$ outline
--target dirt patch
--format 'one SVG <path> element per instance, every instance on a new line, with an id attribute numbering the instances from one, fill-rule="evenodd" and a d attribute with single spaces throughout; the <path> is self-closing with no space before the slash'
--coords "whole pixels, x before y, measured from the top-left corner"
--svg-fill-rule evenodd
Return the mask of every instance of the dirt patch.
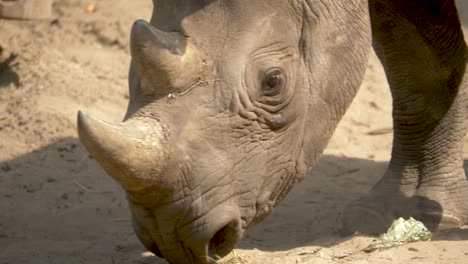
<path id="1" fill-rule="evenodd" d="M 16 263 L 166 263 L 162 260 L 146 253 L 134 235 L 123 191 L 103 171 L 81 146 L 77 140 L 75 120 L 77 111 L 84 110 L 107 121 L 119 121 L 124 114 L 128 98 L 127 89 L 127 75 L 130 58 L 128 39 L 131 22 L 138 18 L 148 19 L 152 8 L 151 1 L 101 0 L 92 12 L 86 12 L 87 0 L 56 1 L 54 5 L 54 19 L 47 21 L 28 21 L 0 20 L 0 112 L 0 264 Z M 260 263 L 465 263 L 468 256 L 468 231 L 460 230 L 440 234 L 431 242 L 413 244 L 379 252 L 350 254 L 364 248 L 372 238 L 362 237 L 342 237 L 337 231 L 339 213 L 344 203 L 366 192 L 379 178 L 385 170 L 390 156 L 391 140 L 391 102 L 383 70 L 374 55 L 370 61 L 366 78 L 358 95 L 320 161 L 302 183 L 295 187 L 273 214 L 249 233 L 236 250 L 240 257 Z M 468 7 L 461 11 L 467 15 Z"/>

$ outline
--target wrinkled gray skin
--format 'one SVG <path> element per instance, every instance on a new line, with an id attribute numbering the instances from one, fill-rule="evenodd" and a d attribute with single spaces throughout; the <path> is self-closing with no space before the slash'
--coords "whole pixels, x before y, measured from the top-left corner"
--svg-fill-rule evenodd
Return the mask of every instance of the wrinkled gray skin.
<path id="1" fill-rule="evenodd" d="M 93 156 L 126 191 L 137 235 L 145 247 L 172 263 L 213 263 L 216 258 L 230 252 L 247 229 L 263 219 L 317 160 L 360 85 L 372 43 L 385 68 L 394 99 L 394 143 L 391 161 L 387 172 L 367 196 L 358 199 L 346 207 L 342 221 L 347 231 L 380 232 L 397 216 L 415 216 L 433 228 L 458 226 L 468 222 L 467 187 L 462 158 L 462 140 L 465 133 L 466 86 L 463 80 L 468 56 L 453 1 L 417 0 L 413 1 L 357 0 L 338 1 L 314 0 L 204 0 L 154 0 L 153 16 L 149 24 L 143 21 L 134 22 L 131 38 L 130 102 L 124 123 L 114 125 L 99 121 L 80 113 L 78 119 L 79 138 Z"/>

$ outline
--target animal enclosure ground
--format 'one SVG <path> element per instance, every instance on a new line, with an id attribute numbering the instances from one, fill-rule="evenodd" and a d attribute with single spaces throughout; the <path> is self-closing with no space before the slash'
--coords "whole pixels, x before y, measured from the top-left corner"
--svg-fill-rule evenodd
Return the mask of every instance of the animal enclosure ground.
<path id="1" fill-rule="evenodd" d="M 92 13 L 84 12 L 90 1 L 69 0 L 54 2 L 54 19 L 50 21 L 28 21 L 0 20 L 0 264 L 23 264 L 84 263 L 88 264 L 117 263 L 166 263 L 159 258 L 146 254 L 134 235 L 123 191 L 103 171 L 88 155 L 77 140 L 75 119 L 78 110 L 84 110 L 99 118 L 110 121 L 119 121 L 125 112 L 127 100 L 127 74 L 130 57 L 128 36 L 131 23 L 138 18 L 149 18 L 152 7 L 151 1 L 100 0 Z M 363 263 L 465 263 L 468 259 L 468 230 L 454 230 L 437 234 L 432 242 L 422 242 L 367 254 L 359 252 L 373 239 L 361 236 L 343 237 L 338 232 L 340 211 L 346 203 L 364 193 L 375 183 L 385 170 L 389 158 L 391 145 L 391 100 L 382 69 L 376 57 L 372 55 L 364 82 L 350 109 L 344 118 L 320 161 L 303 182 L 296 186 L 271 216 L 248 233 L 236 250 L 239 255 L 256 263 Z M 468 21 L 468 5 L 460 2 L 464 21 Z M 468 147 L 464 149 L 468 159 Z"/>

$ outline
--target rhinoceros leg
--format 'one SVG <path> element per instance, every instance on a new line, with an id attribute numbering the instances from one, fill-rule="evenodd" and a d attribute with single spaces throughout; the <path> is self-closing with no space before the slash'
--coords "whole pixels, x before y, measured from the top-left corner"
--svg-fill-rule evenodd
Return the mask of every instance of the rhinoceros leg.
<path id="1" fill-rule="evenodd" d="M 431 229 L 462 226 L 468 222 L 468 185 L 463 166 L 463 139 L 466 132 L 468 75 L 466 69 L 468 54 L 462 31 L 453 0 L 393 0 L 370 0 L 369 4 L 373 34 L 373 46 L 384 66 L 391 89 L 393 100 L 394 137 L 391 161 L 385 174 L 367 195 L 354 202 L 345 210 L 343 220 L 345 230 L 369 233 L 379 233 L 385 230 L 395 218 L 411 216 L 424 222 Z"/>

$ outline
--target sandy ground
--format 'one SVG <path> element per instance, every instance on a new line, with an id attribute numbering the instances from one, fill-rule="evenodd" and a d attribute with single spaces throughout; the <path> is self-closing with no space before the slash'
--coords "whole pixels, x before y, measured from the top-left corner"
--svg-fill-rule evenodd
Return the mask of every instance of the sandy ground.
<path id="1" fill-rule="evenodd" d="M 89 1 L 69 0 L 55 2 L 53 21 L 24 21 L 0 20 L 0 46 L 4 49 L 0 56 L 1 61 L 11 57 L 11 69 L 0 74 L 0 264 L 84 263 L 88 264 L 145 263 L 166 263 L 159 258 L 147 255 L 133 233 L 123 192 L 88 155 L 78 142 L 75 122 L 77 110 L 81 109 L 107 121 L 119 121 L 125 112 L 127 100 L 128 38 L 130 25 L 136 18 L 148 18 L 152 9 L 151 1 L 98 0 L 96 12 L 88 15 L 84 10 Z M 273 214 L 249 233 L 237 248 L 236 253 L 257 263 L 468 263 L 468 230 L 457 230 L 436 234 L 432 242 L 421 242 L 368 254 L 359 252 L 373 239 L 368 237 L 341 237 L 337 231 L 339 214 L 343 205 L 367 191 L 383 173 L 389 160 L 391 144 L 391 101 L 381 66 L 373 54 L 370 60 L 365 80 L 360 91 L 318 164 L 304 181 L 295 187 Z M 460 1 L 463 15 L 468 15 L 468 4 Z"/>

